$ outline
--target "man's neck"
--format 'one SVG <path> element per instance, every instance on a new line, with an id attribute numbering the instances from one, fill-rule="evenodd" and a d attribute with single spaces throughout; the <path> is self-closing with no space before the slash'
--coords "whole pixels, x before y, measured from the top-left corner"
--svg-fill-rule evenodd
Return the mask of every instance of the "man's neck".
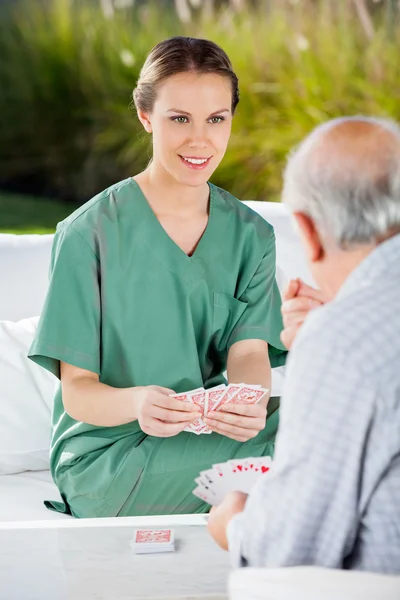
<path id="1" fill-rule="evenodd" d="M 349 276 L 367 257 L 377 246 L 375 245 L 363 245 L 351 250 L 337 250 L 333 252 L 326 258 L 324 278 L 324 292 L 332 299 L 335 297 Z"/>

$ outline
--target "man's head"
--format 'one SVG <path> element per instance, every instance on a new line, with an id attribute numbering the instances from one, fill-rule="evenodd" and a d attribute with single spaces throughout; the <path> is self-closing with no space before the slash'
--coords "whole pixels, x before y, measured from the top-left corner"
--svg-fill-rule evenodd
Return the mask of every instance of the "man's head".
<path id="1" fill-rule="evenodd" d="M 380 243 L 400 232 L 400 127 L 388 120 L 363 117 L 353 117 L 333 120 L 315 129 L 290 157 L 285 173 L 283 200 L 294 214 L 314 279 L 330 298 L 334 296 L 350 272 Z"/>

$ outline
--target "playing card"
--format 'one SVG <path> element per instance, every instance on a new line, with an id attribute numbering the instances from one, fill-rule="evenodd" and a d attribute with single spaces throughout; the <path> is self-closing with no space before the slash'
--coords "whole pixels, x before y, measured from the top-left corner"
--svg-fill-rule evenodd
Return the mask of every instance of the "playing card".
<path id="1" fill-rule="evenodd" d="M 210 505 L 216 505 L 217 503 L 216 499 L 211 493 L 206 490 L 201 486 L 197 486 L 193 491 L 193 495 L 194 495 Z"/>
<path id="2" fill-rule="evenodd" d="M 197 435 L 204 434 L 211 434 L 212 432 L 204 422 L 204 418 L 209 412 L 219 410 L 224 405 L 229 403 L 254 404 L 261 400 L 261 399 L 268 390 L 257 384 L 253 385 L 245 384 L 230 384 L 227 386 L 223 384 L 209 389 L 199 388 L 185 392 L 171 395 L 179 400 L 196 404 L 202 416 L 194 422 L 187 426 L 184 431 L 193 433 Z"/>
<path id="3" fill-rule="evenodd" d="M 210 497 L 211 503 L 215 504 L 216 500 L 216 494 L 214 490 L 212 489 L 211 484 L 210 484 L 201 477 L 197 477 L 195 480 L 196 485 L 197 484 L 198 488 L 200 488 L 203 493 Z"/>
<path id="4" fill-rule="evenodd" d="M 230 486 L 237 491 L 248 493 L 261 474 L 265 472 L 263 469 L 269 470 L 271 460 L 268 456 L 269 461 L 263 461 L 263 465 L 269 464 L 268 469 L 266 466 L 262 466 L 258 460 L 252 458 L 240 459 L 235 459 L 228 461 L 228 477 Z"/>
<path id="5" fill-rule="evenodd" d="M 271 458 L 272 457 L 265 456 L 267 457 L 259 457 L 254 459 L 254 469 L 255 471 L 260 473 L 261 474 L 267 473 L 272 467 L 273 462 Z"/>
<path id="6" fill-rule="evenodd" d="M 196 479 L 197 487 L 193 493 L 198 497 L 210 504 L 215 505 L 219 504 L 229 491 L 240 491 L 248 494 L 259 478 L 269 471 L 272 465 L 272 459 L 269 457 L 251 457 L 247 458 L 233 459 L 226 462 L 213 465 L 212 469 L 202 471 Z"/>
<path id="7" fill-rule="evenodd" d="M 190 425 L 191 430 L 198 435 L 204 433 L 210 434 L 212 433 L 203 420 L 206 410 L 207 397 L 207 393 L 204 389 L 200 391 L 190 392 L 188 396 L 191 401 L 197 405 L 203 416 Z"/>
<path id="8" fill-rule="evenodd" d="M 204 412 L 204 406 L 205 388 L 197 388 L 184 393 L 172 394 L 171 397 L 172 397 L 185 402 L 191 402 L 197 405 L 202 415 Z M 198 419 L 183 430 L 185 431 L 198 434 L 202 432 L 201 429 L 206 427 L 202 420 Z M 200 399 L 203 398 L 203 401 Z"/>
<path id="9" fill-rule="evenodd" d="M 223 499 L 225 495 L 225 489 L 223 477 L 219 475 L 216 469 L 212 468 L 201 472 L 199 477 L 195 480 L 198 484 L 200 486 L 207 490 L 208 493 L 212 492 L 214 496 L 215 500 L 212 504 L 219 504 Z"/>
<path id="10" fill-rule="evenodd" d="M 215 411 L 227 388 L 223 383 L 222 385 L 212 388 L 207 391 L 207 399 L 205 409 L 205 416 L 207 416 L 208 412 Z"/>
<path id="11" fill-rule="evenodd" d="M 243 384 L 229 384 L 226 388 L 225 392 L 222 395 L 219 399 L 219 400 L 214 407 L 214 412 L 219 407 L 225 404 L 226 403 L 239 392 Z"/>
<path id="12" fill-rule="evenodd" d="M 172 529 L 158 530 L 150 529 L 136 530 L 132 544 L 133 551 L 138 554 L 173 551 L 175 547 L 174 533 Z"/>
<path id="13" fill-rule="evenodd" d="M 255 404 L 261 400 L 268 390 L 262 387 L 258 388 L 254 388 L 254 386 L 243 385 L 237 392 L 235 395 L 231 395 L 228 400 L 224 403 L 249 404 Z"/>

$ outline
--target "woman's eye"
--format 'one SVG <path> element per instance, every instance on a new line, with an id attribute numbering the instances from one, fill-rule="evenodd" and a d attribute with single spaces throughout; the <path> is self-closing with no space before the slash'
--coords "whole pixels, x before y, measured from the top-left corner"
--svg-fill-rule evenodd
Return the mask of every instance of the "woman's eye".
<path id="1" fill-rule="evenodd" d="M 175 122 L 182 123 L 187 123 L 188 121 L 187 117 L 183 116 L 176 116 L 178 117 L 174 117 L 171 119 Z"/>
<path id="2" fill-rule="evenodd" d="M 214 124 L 222 122 L 224 119 L 223 117 L 219 116 L 213 116 L 215 117 L 211 117 L 209 121 L 210 121 L 210 123 Z"/>

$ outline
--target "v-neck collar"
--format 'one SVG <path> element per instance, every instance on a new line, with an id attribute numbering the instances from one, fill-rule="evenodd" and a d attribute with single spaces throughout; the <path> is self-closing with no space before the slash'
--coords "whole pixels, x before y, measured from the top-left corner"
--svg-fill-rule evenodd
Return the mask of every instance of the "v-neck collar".
<path id="1" fill-rule="evenodd" d="M 210 193 L 209 200 L 209 212 L 207 225 L 192 255 L 188 255 L 182 249 L 168 234 L 160 222 L 149 203 L 139 184 L 133 178 L 129 178 L 131 183 L 137 192 L 137 195 L 144 209 L 146 216 L 146 228 L 149 235 L 144 235 L 144 240 L 149 249 L 170 269 L 191 280 L 195 274 L 196 269 L 204 274 L 204 269 L 201 268 L 202 263 L 214 260 L 216 248 L 213 244 L 213 238 L 214 231 L 217 226 L 216 221 L 216 211 L 217 195 L 214 187 L 210 182 L 208 185 Z"/>

